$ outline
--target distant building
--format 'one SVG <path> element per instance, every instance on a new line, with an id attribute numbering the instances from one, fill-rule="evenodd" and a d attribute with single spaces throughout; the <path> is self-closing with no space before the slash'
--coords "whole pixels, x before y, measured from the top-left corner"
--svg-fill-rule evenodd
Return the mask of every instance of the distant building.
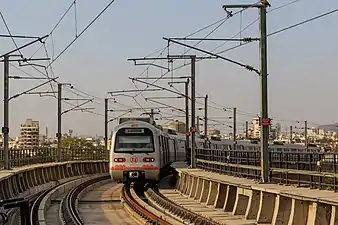
<path id="1" fill-rule="evenodd" d="M 254 118 L 252 121 L 252 129 L 251 133 L 252 131 L 251 136 L 253 138 L 260 138 L 261 129 L 260 122 L 260 118 Z"/>
<path id="2" fill-rule="evenodd" d="M 208 130 L 208 136 L 220 135 L 220 130 Z"/>
<path id="3" fill-rule="evenodd" d="M 276 135 L 278 139 L 281 135 L 281 130 L 282 128 L 280 123 L 277 123 L 276 126 Z"/>
<path id="4" fill-rule="evenodd" d="M 13 139 L 10 139 L 9 142 L 9 148 L 13 149 L 17 149 L 20 148 L 20 139 L 21 138 L 17 137 Z"/>
<path id="5" fill-rule="evenodd" d="M 185 123 L 181 122 L 177 120 L 176 121 L 170 122 L 166 125 L 165 126 L 165 127 L 176 130 L 177 133 L 184 133 L 186 132 Z"/>
<path id="6" fill-rule="evenodd" d="M 46 135 L 40 134 L 39 137 L 39 146 L 44 146 L 46 144 L 47 140 L 47 139 Z"/>
<path id="7" fill-rule="evenodd" d="M 23 148 L 35 148 L 39 147 L 39 121 L 34 121 L 31 119 L 26 119 L 25 123 L 20 125 L 20 147 Z"/>

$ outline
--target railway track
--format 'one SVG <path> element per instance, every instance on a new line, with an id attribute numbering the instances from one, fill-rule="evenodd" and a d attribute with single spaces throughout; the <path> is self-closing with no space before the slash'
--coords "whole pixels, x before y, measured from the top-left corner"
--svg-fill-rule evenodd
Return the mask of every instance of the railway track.
<path id="1" fill-rule="evenodd" d="M 153 204 L 159 208 L 164 212 L 168 212 L 174 217 L 179 219 L 184 223 L 188 224 L 205 225 L 220 225 L 222 224 L 216 221 L 215 221 L 211 218 L 204 217 L 201 215 L 191 211 L 177 204 L 164 196 L 159 192 L 157 188 L 148 188 L 145 193 L 147 197 Z"/>
<path id="2" fill-rule="evenodd" d="M 122 198 L 127 206 L 134 212 L 138 214 L 143 220 L 149 224 L 167 225 L 174 224 L 169 221 L 168 222 L 168 218 L 163 217 L 163 215 L 157 213 L 151 212 L 150 207 L 146 207 L 146 204 L 142 204 L 141 202 L 142 200 L 138 198 L 138 197 L 135 192 L 132 188 L 131 185 L 126 184 L 122 189 Z"/>
<path id="3" fill-rule="evenodd" d="M 135 220 L 142 224 L 156 224 L 160 225 L 179 224 L 214 225 L 221 224 L 214 221 L 210 218 L 204 217 L 191 211 L 179 205 L 168 199 L 159 192 L 157 188 L 158 187 L 146 186 L 123 185 L 121 192 L 121 201 L 125 207 L 124 210 L 134 217 Z M 30 208 L 29 215 L 29 221 L 26 221 L 31 225 L 40 225 L 41 221 L 38 214 L 44 204 L 46 204 L 46 199 L 49 198 L 51 192 L 58 192 L 58 189 L 64 189 L 63 185 L 68 185 L 70 191 L 66 191 L 63 197 L 59 198 L 59 202 L 58 221 L 55 221 L 55 224 L 83 225 L 85 219 L 80 217 L 78 205 L 83 200 L 79 201 L 79 200 L 83 194 L 88 192 L 84 190 L 88 187 L 104 180 L 109 179 L 109 175 L 102 176 L 88 177 L 84 182 L 79 178 L 60 183 L 28 197 L 24 200 L 28 200 Z M 11 210 L 8 210 L 6 214 L 10 215 L 17 212 L 15 208 Z M 9 221 L 5 224 L 18 224 L 17 222 L 13 223 Z M 0 218 L 0 221 L 5 219 L 7 218 Z M 77 180 L 81 182 L 74 182 Z M 117 190 L 120 188 L 114 188 Z"/>
<path id="4" fill-rule="evenodd" d="M 14 199 L 11 203 L 3 204 L 6 205 L 14 205 L 21 201 L 27 201 L 29 206 L 29 218 L 22 218 L 20 215 L 20 211 L 16 206 L 12 208 L 6 210 L 2 210 L 0 214 L 1 220 L 0 218 L 0 223 L 1 225 L 14 224 L 24 224 L 28 223 L 31 225 L 35 225 L 36 223 L 36 219 L 38 219 L 33 217 L 37 216 L 38 207 L 38 202 L 44 197 L 40 198 L 42 196 L 43 196 L 50 191 L 50 190 L 55 188 L 56 187 L 50 188 L 46 190 L 35 193 L 25 197 L 19 198 L 14 201 Z"/>
<path id="5" fill-rule="evenodd" d="M 63 224 L 70 225 L 82 225 L 84 224 L 82 220 L 79 215 L 79 213 L 77 209 L 77 200 L 80 193 L 87 187 L 94 184 L 95 183 L 102 181 L 106 179 L 109 179 L 109 175 L 105 175 L 107 176 L 102 176 L 86 181 L 75 187 L 67 194 L 66 195 L 61 202 L 60 218 L 63 223 Z"/>

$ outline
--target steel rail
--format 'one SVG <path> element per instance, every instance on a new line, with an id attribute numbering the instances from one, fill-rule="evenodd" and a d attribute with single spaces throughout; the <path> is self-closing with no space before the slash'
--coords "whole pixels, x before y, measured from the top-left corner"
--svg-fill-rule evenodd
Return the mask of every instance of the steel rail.
<path id="1" fill-rule="evenodd" d="M 40 192 L 39 193 L 39 194 L 32 203 L 30 209 L 30 216 L 29 221 L 30 219 L 30 225 L 39 225 L 39 220 L 38 213 L 40 205 L 45 196 L 53 190 L 60 187 L 62 185 L 64 185 L 68 183 L 70 183 L 83 178 L 75 178 L 77 179 L 72 179 L 68 181 L 60 183 L 57 184 L 57 185 L 50 188 L 44 191 Z"/>
<path id="2" fill-rule="evenodd" d="M 189 210 L 179 205 L 167 198 L 159 192 L 157 188 L 149 188 L 145 191 L 151 199 L 162 208 L 179 217 L 184 221 L 189 220 L 190 223 L 201 225 L 220 225 L 221 223 L 215 221 L 211 218 L 208 218 L 196 213 Z"/>
<path id="3" fill-rule="evenodd" d="M 131 193 L 129 184 L 127 184 L 123 186 L 122 191 L 122 197 L 128 206 L 135 212 L 143 218 L 150 222 L 152 224 L 164 225 L 168 225 L 172 224 L 167 221 L 147 210 L 134 199 Z"/>
<path id="4" fill-rule="evenodd" d="M 74 188 L 62 199 L 61 206 L 62 216 L 63 222 L 67 225 L 84 225 L 84 224 L 82 220 L 79 215 L 79 213 L 77 209 L 77 203 L 78 195 L 87 187 L 93 184 L 110 178 L 109 174 L 104 176 L 102 176 L 91 179 L 82 183 Z"/>

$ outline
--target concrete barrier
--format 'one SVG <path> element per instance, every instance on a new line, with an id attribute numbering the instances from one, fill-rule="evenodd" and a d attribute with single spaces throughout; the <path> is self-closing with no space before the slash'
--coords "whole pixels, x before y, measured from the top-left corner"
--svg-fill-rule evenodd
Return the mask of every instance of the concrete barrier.
<path id="1" fill-rule="evenodd" d="M 228 176 L 197 169 L 177 169 L 178 173 L 178 178 L 176 186 L 177 191 L 183 195 L 201 203 L 207 206 L 222 210 L 226 213 L 231 213 L 235 216 L 241 216 L 247 220 L 254 221 L 258 224 L 309 225 L 338 225 L 338 214 L 337 210 L 338 204 L 338 193 L 331 191 L 318 190 L 314 189 L 280 185 L 274 184 L 260 184 L 253 180 Z"/>
<path id="2" fill-rule="evenodd" d="M 4 170 L 0 171 L 0 199 L 9 199 L 19 197 L 24 197 L 42 190 L 41 187 L 49 186 L 48 184 L 58 183 L 58 181 L 72 177 L 75 177 L 85 175 L 101 173 L 108 173 L 108 161 L 75 161 L 73 162 L 52 163 L 44 164 L 39 164 L 17 168 L 10 170 Z"/>

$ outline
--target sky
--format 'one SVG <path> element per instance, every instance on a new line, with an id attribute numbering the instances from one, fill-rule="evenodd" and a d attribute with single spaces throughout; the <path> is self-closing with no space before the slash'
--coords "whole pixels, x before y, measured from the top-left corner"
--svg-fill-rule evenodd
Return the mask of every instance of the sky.
<path id="1" fill-rule="evenodd" d="M 127 58 L 144 57 L 166 47 L 167 43 L 162 37 L 184 37 L 227 16 L 222 8 L 222 4 L 252 3 L 254 1 L 242 0 L 225 1 L 217 0 L 211 1 L 177 0 L 167 1 L 145 0 L 141 1 L 123 0 L 116 0 L 106 12 L 55 61 L 47 71 L 59 77 L 57 81 L 72 84 L 75 89 L 71 90 L 64 86 L 63 97 L 87 99 L 94 96 L 94 102 L 83 106 L 91 109 L 93 113 L 74 111 L 62 115 L 62 133 L 72 129 L 77 135 L 104 135 L 104 98 L 109 96 L 108 91 L 132 89 L 136 88 L 128 78 L 141 76 L 156 77 L 160 76 L 166 71 L 152 66 L 144 73 L 146 66 L 136 66 Z M 335 30 L 338 12 L 273 36 L 268 38 L 268 81 L 269 117 L 286 127 L 298 121 L 307 120 L 310 126 L 337 122 L 337 86 L 338 29 Z M 232 110 L 223 111 L 222 108 L 237 108 L 238 132 L 243 131 L 243 124 L 260 113 L 260 83 L 257 75 L 238 66 L 220 59 L 214 60 L 202 60 L 196 64 L 196 88 L 197 96 L 209 95 L 209 116 L 223 124 L 215 127 L 229 133 L 230 118 L 222 120 L 218 117 L 232 117 Z M 33 0 L 29 1 L 13 0 L 1 0 L 1 11 L 12 34 L 18 35 L 43 36 L 49 33 L 74 0 Z M 76 10 L 72 8 L 46 41 L 45 47 L 39 42 L 22 50 L 22 54 L 26 57 L 46 58 L 46 49 L 49 57 L 55 58 L 109 2 L 109 0 L 92 1 L 88 0 L 76 0 Z M 24 95 L 10 101 L 10 137 L 19 135 L 19 126 L 28 118 L 40 121 L 41 134 L 48 126 L 49 136 L 55 136 L 57 121 L 57 100 L 52 96 Z M 267 13 L 268 34 L 272 32 L 338 8 L 338 0 L 299 0 L 292 4 Z M 255 23 L 243 32 L 238 32 L 258 17 L 258 10 L 250 9 L 231 17 L 221 25 L 219 23 L 192 36 L 203 37 L 220 25 L 208 38 L 230 38 L 239 33 L 238 37 L 258 37 L 259 22 Z M 221 54 L 225 57 L 259 68 L 259 42 L 254 42 Z M 159 96 L 175 96 L 167 92 L 144 92 L 134 99 L 128 97 L 116 96 L 117 103 L 110 102 L 109 109 L 125 109 L 129 107 L 155 107 L 160 105 L 144 101 L 144 97 Z M 19 67 L 14 61 L 10 68 L 10 75 L 42 77 L 45 70 L 39 66 L 41 73 L 29 66 Z M 43 81 L 37 80 L 14 80 L 10 79 L 10 96 L 26 90 Z M 204 41 L 197 46 L 210 51 L 222 43 L 224 44 L 214 52 L 219 52 L 233 46 L 239 42 L 226 42 Z M 0 37 L 0 50 L 2 54 L 16 48 L 11 39 Z M 190 74 L 190 65 L 164 76 L 186 76 Z M 184 108 L 184 99 L 159 100 L 179 108 Z M 294 1 L 290 0 L 270 0 L 270 10 Z M 188 49 L 177 45 L 171 45 L 169 54 L 182 54 Z M 179 112 L 161 108 L 160 112 L 162 117 L 183 115 Z M 5 25 L 0 20 L 0 34 L 8 34 Z M 45 85 L 35 91 L 51 91 L 50 85 Z M 160 80 L 156 84 L 169 88 L 167 80 Z M 22 45 L 32 40 L 16 39 L 17 45 Z M 189 61 L 179 60 L 173 63 L 174 68 Z M 157 65 L 168 66 L 166 60 L 158 60 Z M 110 118 L 121 115 L 121 111 L 108 114 Z M 73 107 L 63 102 L 62 109 L 66 110 Z M 0 119 L 3 125 L 3 104 L 1 104 Z M 204 55 L 195 50 L 186 54 Z M 138 111 L 128 116 L 139 116 L 143 111 Z M 112 130 L 117 123 L 111 122 L 108 129 Z M 183 85 L 176 85 L 179 91 L 184 92 Z M 0 79 L 0 90 L 3 90 L 3 79 Z M 146 87 L 136 81 L 137 88 Z M 183 43 L 193 45 L 193 41 L 182 41 Z M 49 61 L 39 61 L 43 65 L 47 65 Z M 79 100 L 70 102 L 76 104 L 84 102 Z M 197 111 L 198 116 L 203 116 L 203 111 Z M 158 52 L 150 56 L 155 57 L 160 56 Z M 3 91 L 0 91 L 0 98 L 3 99 Z M 3 64 L 0 69 L 3 78 Z M 198 99 L 198 103 L 203 103 L 203 99 Z M 167 55 L 166 49 L 162 57 Z M 197 103 L 198 108 L 204 106 Z M 210 124 L 217 123 L 210 120 Z"/>

